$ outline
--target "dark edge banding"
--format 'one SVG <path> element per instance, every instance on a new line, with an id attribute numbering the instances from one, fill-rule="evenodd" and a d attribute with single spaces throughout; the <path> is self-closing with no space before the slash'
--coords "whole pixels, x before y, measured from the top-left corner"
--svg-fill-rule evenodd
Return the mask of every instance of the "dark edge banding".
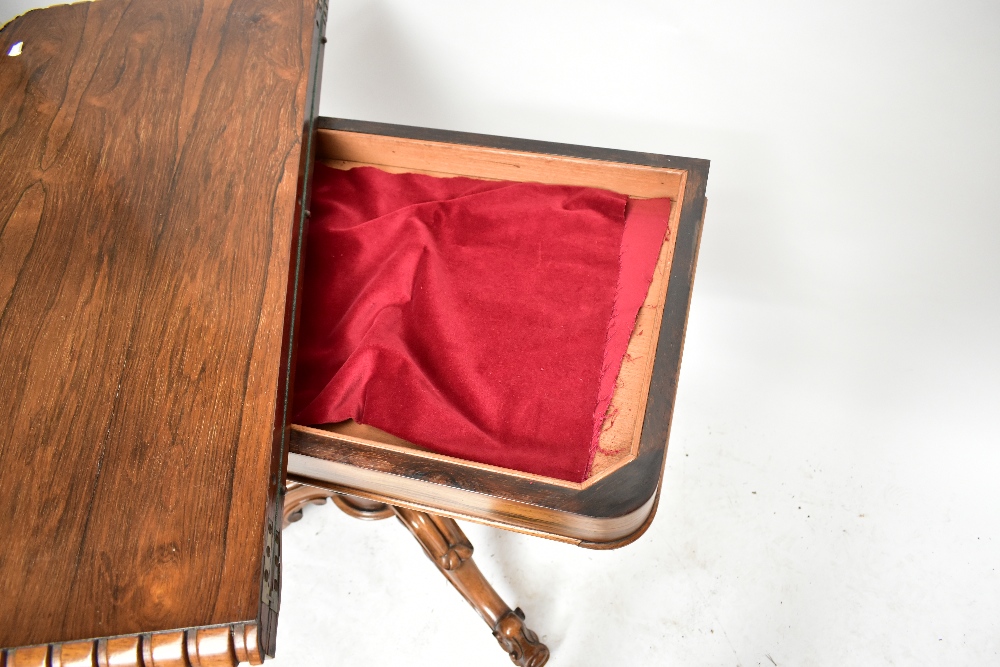
<path id="1" fill-rule="evenodd" d="M 375 122 L 319 117 L 317 121 L 317 129 L 322 129 L 388 136 L 408 139 L 483 147 L 633 164 L 654 167 L 693 171 L 702 171 L 707 179 L 709 160 L 632 151 L 499 136 Z"/>
<path id="2" fill-rule="evenodd" d="M 281 525 L 289 434 L 291 393 L 294 382 L 296 335 L 299 318 L 299 295 L 302 276 L 304 248 L 315 150 L 315 130 L 319 104 L 328 4 L 328 0 L 316 0 L 312 23 L 312 33 L 306 90 L 306 104 L 302 131 L 301 150 L 296 189 L 294 224 L 291 242 L 292 256 L 290 262 L 285 304 L 285 318 L 275 410 L 272 459 L 266 508 L 260 586 L 261 596 L 257 622 L 259 630 L 257 634 L 258 647 L 267 657 L 274 657 L 276 650 L 277 624 L 280 607 L 281 561 Z M 270 586 L 263 574 L 271 570 L 271 581 L 277 580 L 277 585 Z"/>

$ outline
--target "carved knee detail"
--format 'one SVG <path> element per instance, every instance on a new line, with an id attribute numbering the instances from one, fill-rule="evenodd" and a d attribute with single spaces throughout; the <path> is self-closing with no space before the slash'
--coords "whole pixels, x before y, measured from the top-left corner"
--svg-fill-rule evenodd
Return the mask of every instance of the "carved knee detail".
<path id="1" fill-rule="evenodd" d="M 399 518 L 420 542 L 428 556 L 440 569 L 447 571 L 456 570 L 472 557 L 474 548 L 454 520 L 398 507 L 393 509 Z"/>
<path id="2" fill-rule="evenodd" d="M 524 624 L 524 612 L 518 608 L 502 616 L 493 629 L 494 636 L 503 649 L 508 653 L 512 661 L 521 667 L 540 667 L 546 664 L 549 658 L 549 649 L 539 641 L 538 636 Z"/>
<path id="3" fill-rule="evenodd" d="M 442 556 L 438 559 L 438 563 L 444 570 L 453 570 L 458 568 L 466 562 L 472 555 L 472 550 L 470 545 L 465 545 L 459 544 L 452 547 Z"/>
<path id="4" fill-rule="evenodd" d="M 446 570 L 454 570 L 462 566 L 466 561 L 472 557 L 474 550 L 473 546 L 454 520 L 434 515 L 429 515 L 434 524 L 440 532 L 447 547 L 445 552 L 437 558 L 438 565 Z"/>

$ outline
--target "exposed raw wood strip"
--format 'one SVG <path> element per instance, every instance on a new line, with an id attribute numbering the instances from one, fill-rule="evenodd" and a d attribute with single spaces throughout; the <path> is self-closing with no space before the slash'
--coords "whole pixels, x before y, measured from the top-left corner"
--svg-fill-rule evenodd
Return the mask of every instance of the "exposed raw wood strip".
<path id="1" fill-rule="evenodd" d="M 551 155 L 332 130 L 317 130 L 318 157 L 323 161 L 344 162 L 344 166 L 372 165 L 391 171 L 405 171 L 443 176 L 465 176 L 477 178 L 522 181 L 604 188 L 627 195 L 646 198 L 665 197 L 676 199 L 681 188 L 684 172 L 679 170 Z"/>

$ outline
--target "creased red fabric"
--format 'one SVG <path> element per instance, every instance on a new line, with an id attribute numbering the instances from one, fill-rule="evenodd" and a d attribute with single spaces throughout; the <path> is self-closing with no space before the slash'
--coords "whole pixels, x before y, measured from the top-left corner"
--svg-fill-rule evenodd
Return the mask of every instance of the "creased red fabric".
<path id="1" fill-rule="evenodd" d="M 589 465 L 605 351 L 619 278 L 619 256 L 625 224 L 626 197 L 598 189 L 387 173 L 373 168 L 337 170 L 316 164 L 307 244 L 293 417 L 295 423 L 316 424 L 355 419 L 446 455 L 573 481 L 582 481 Z"/>

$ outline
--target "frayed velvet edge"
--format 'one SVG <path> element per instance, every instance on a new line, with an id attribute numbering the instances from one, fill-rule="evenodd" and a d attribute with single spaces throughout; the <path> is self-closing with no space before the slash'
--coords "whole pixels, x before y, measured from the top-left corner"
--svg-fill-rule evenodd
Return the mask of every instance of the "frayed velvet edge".
<path id="1" fill-rule="evenodd" d="M 627 316 L 631 321 L 628 338 L 630 342 L 635 329 L 637 317 L 644 303 L 654 276 L 663 244 L 669 239 L 670 230 L 668 209 L 668 219 L 656 250 L 655 258 L 650 268 L 644 276 L 641 284 L 643 298 L 632 313 L 622 313 L 621 298 L 624 288 L 624 266 L 629 207 L 634 201 L 630 198 L 626 204 L 625 217 L 626 230 L 623 231 L 622 242 L 619 249 L 619 271 L 611 315 L 606 332 L 604 353 L 601 373 L 598 385 L 598 397 L 593 416 L 593 428 L 586 468 L 581 483 L 591 476 L 595 458 L 600 446 L 600 436 L 612 426 L 619 413 L 618 408 L 612 409 L 612 402 L 614 394 L 618 387 L 618 378 L 624 358 L 628 353 L 628 343 L 621 352 L 608 359 L 609 352 L 608 348 L 612 341 L 613 333 L 620 317 Z M 611 373 L 616 380 L 605 390 L 605 381 Z"/>

